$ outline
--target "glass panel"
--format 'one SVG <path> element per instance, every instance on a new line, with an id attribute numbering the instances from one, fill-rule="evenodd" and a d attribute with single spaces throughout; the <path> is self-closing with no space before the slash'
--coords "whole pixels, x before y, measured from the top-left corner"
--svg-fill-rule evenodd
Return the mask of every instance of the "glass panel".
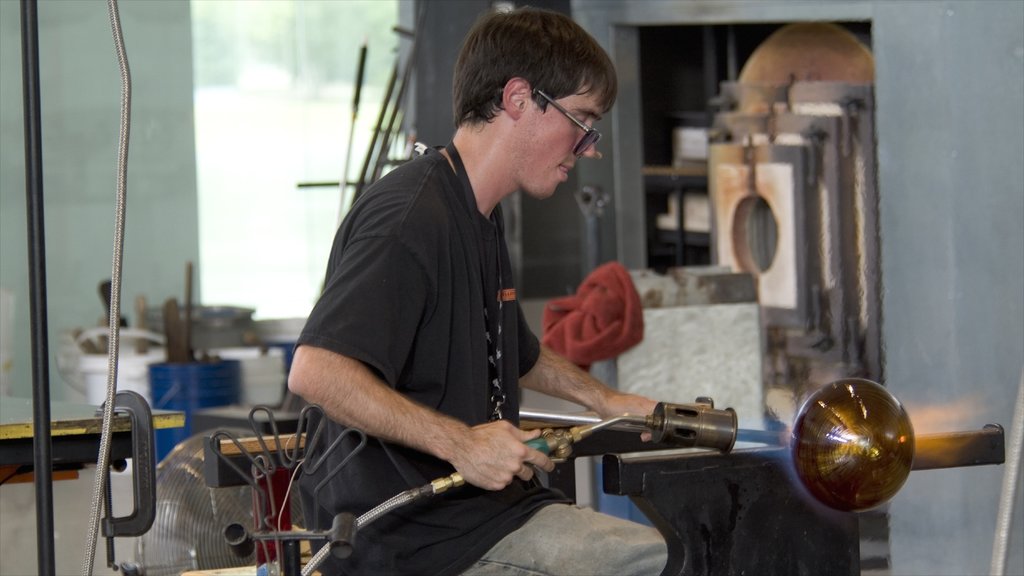
<path id="1" fill-rule="evenodd" d="M 309 2 L 192 0 L 192 13 L 201 285 L 203 305 L 231 304 L 255 308 L 257 318 L 305 317 L 318 296 L 333 235 L 340 220 L 341 194 L 339 186 L 299 187 L 300 183 L 339 181 L 344 168 L 353 113 L 353 100 L 360 45 L 368 45 L 363 87 L 352 142 L 349 179 L 360 169 L 381 104 L 384 87 L 395 62 L 399 37 L 392 30 L 398 20 L 398 0 Z"/>

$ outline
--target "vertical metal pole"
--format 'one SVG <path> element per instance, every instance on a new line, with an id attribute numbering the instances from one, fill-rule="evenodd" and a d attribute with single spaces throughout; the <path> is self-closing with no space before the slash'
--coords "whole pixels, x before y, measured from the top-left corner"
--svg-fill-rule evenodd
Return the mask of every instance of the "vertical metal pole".
<path id="1" fill-rule="evenodd" d="M 604 210 L 610 199 L 608 194 L 595 185 L 584 185 L 575 195 L 577 203 L 585 218 L 585 237 L 583 271 L 584 278 L 602 263 L 602 259 L 600 247 L 600 221 Z"/>
<path id="2" fill-rule="evenodd" d="M 38 574 L 51 575 L 55 573 L 53 514 L 50 395 L 49 384 L 48 322 L 47 317 L 42 169 L 41 124 L 39 88 L 38 33 L 37 0 L 21 0 L 21 14 L 26 182 L 28 229 L 33 386 L 34 475 L 36 508 Z"/>
<path id="3" fill-rule="evenodd" d="M 398 76 L 399 68 L 399 64 L 397 59 L 387 83 L 382 102 L 382 104 L 375 128 L 372 134 L 359 178 L 355 184 L 355 190 L 352 202 L 354 203 L 361 196 L 364 187 L 372 182 L 372 178 L 371 165 L 376 166 L 374 162 L 374 153 L 377 146 L 377 140 L 381 135 L 383 125 Z"/>
<path id="4" fill-rule="evenodd" d="M 711 99 L 718 93 L 718 52 L 714 26 L 702 26 L 704 89 L 704 107 L 706 126 L 712 126 L 714 119 L 714 112 L 710 104 Z M 680 204 L 680 212 L 683 206 Z"/>
<path id="5" fill-rule="evenodd" d="M 735 28 L 733 25 L 726 25 L 726 47 L 727 75 L 726 79 L 731 82 L 736 82 L 738 75 L 737 68 L 738 70 Z"/>

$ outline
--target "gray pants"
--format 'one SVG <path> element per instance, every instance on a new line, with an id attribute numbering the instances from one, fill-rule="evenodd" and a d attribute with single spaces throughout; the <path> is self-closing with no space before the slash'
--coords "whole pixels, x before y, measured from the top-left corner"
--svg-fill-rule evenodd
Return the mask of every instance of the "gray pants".
<path id="1" fill-rule="evenodd" d="M 654 528 L 576 506 L 556 504 L 543 507 L 522 527 L 508 535 L 483 556 L 475 565 L 465 572 L 463 576 L 601 576 L 658 575 L 667 563 L 667 547 L 660 533 Z"/>

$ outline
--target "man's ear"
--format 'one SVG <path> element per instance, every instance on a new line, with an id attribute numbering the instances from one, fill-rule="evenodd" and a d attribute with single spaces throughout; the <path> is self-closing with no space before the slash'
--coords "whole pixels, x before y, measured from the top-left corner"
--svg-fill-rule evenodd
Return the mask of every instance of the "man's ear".
<path id="1" fill-rule="evenodd" d="M 511 116 L 513 120 L 518 120 L 525 112 L 532 101 L 532 88 L 528 81 L 520 77 L 514 77 L 508 81 L 504 87 L 502 95 L 502 106 L 505 112 Z"/>

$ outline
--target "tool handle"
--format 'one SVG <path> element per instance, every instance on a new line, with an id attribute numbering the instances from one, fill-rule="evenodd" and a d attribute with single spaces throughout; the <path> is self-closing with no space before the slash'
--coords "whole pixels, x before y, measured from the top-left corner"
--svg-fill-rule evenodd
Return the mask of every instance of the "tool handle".
<path id="1" fill-rule="evenodd" d="M 464 478 L 458 471 L 449 476 L 433 480 L 427 487 L 431 488 L 433 494 L 438 494 L 452 488 L 460 486 L 465 482 Z M 526 445 L 545 454 L 549 454 L 551 449 L 545 437 L 539 437 L 525 442 Z"/>
<path id="2" fill-rule="evenodd" d="M 547 455 L 550 453 L 551 448 L 547 441 L 544 437 L 539 437 L 525 442 L 526 445 Z"/>
<path id="3" fill-rule="evenodd" d="M 361 44 L 358 60 L 356 78 L 356 82 L 354 92 L 354 98 L 352 110 L 354 119 L 357 115 L 360 102 L 361 89 L 363 84 L 365 63 L 367 55 L 367 43 L 364 39 L 362 46 Z"/>

